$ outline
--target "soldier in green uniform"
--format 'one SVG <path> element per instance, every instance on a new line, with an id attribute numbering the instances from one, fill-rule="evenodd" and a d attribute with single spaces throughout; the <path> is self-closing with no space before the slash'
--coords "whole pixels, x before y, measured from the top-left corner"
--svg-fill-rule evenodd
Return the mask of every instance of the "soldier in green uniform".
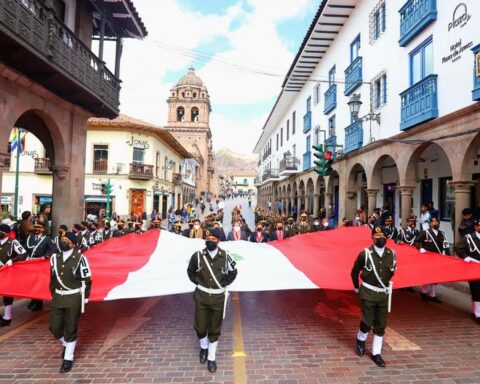
<path id="1" fill-rule="evenodd" d="M 77 337 L 77 330 L 80 314 L 84 312 L 84 307 L 88 299 L 91 289 L 91 272 L 86 258 L 82 253 L 81 249 L 76 246 L 77 238 L 75 234 L 71 232 L 67 232 L 60 240 L 60 246 L 61 252 L 53 254 L 50 259 L 51 274 L 50 285 L 50 290 L 52 297 L 50 323 L 50 330 L 55 337 L 61 342 L 64 348 L 63 355 L 63 361 L 60 369 L 60 373 L 71 371 L 73 364 L 74 353 Z"/>
<path id="2" fill-rule="evenodd" d="M 297 233 L 299 234 L 303 234 L 310 233 L 311 230 L 310 225 L 308 222 L 308 215 L 305 211 L 300 214 L 300 221 L 297 225 Z"/>
<path id="3" fill-rule="evenodd" d="M 287 224 L 285 227 L 286 232 L 289 233 L 289 236 L 294 236 L 298 234 L 296 225 L 295 225 L 293 217 L 288 217 L 287 220 Z"/>
<path id="4" fill-rule="evenodd" d="M 216 358 L 216 353 L 223 320 L 225 313 L 228 294 L 226 287 L 234 281 L 237 275 L 236 263 L 232 259 L 227 252 L 218 247 L 219 240 L 221 235 L 218 229 L 214 228 L 206 233 L 206 248 L 193 254 L 191 258 L 187 269 L 188 277 L 196 286 L 193 296 L 195 303 L 195 314 L 194 327 L 200 342 L 200 351 L 199 360 L 202 365 L 208 360 L 207 365 L 209 372 L 213 373 L 217 371 Z"/>
<path id="5" fill-rule="evenodd" d="M 143 223 L 140 221 L 136 221 L 134 224 L 134 232 L 132 233 L 139 234 L 143 234 L 144 232 L 142 228 Z"/>
<path id="6" fill-rule="evenodd" d="M 88 241 L 89 247 L 93 247 L 103 242 L 103 232 L 98 229 L 98 224 L 96 223 L 91 223 L 89 226 L 89 236 Z"/>
<path id="7" fill-rule="evenodd" d="M 20 243 L 16 240 L 12 240 L 9 236 L 10 228 L 7 224 L 0 224 L 0 267 L 11 266 L 15 262 L 23 260 L 27 257 L 27 253 Z M 12 311 L 13 297 L 3 297 L 4 309 L 4 313 L 0 320 L 0 327 L 9 326 L 12 318 Z"/>
<path id="8" fill-rule="evenodd" d="M 112 237 L 121 237 L 125 235 L 126 234 L 124 230 L 124 224 L 126 224 L 122 221 L 119 221 L 117 224 L 117 229 L 112 233 Z"/>
<path id="9" fill-rule="evenodd" d="M 76 245 L 78 247 L 84 252 L 89 249 L 88 243 L 89 239 L 89 236 L 86 228 L 85 230 L 81 224 L 74 224 L 73 229 L 73 233 L 77 236 L 77 240 Z"/>
<path id="10" fill-rule="evenodd" d="M 393 216 L 388 216 L 385 220 L 384 232 L 385 232 L 387 238 L 389 239 L 396 240 L 398 237 L 398 231 L 396 227 L 394 225 L 394 221 Z"/>
<path id="11" fill-rule="evenodd" d="M 356 347 L 357 353 L 362 357 L 365 353 L 365 342 L 367 339 L 369 331 L 373 328 L 373 334 L 372 359 L 377 366 L 382 367 L 387 366 L 381 356 L 381 352 L 384 334 L 387 323 L 388 307 L 388 301 L 391 290 L 389 283 L 395 272 L 396 268 L 396 256 L 393 250 L 385 247 L 387 238 L 381 226 L 375 226 L 372 232 L 373 245 L 360 252 L 353 266 L 351 273 L 354 289 L 359 295 L 361 302 L 362 315 L 359 329 L 357 334 Z M 362 280 L 361 287 L 359 281 L 359 275 Z"/>

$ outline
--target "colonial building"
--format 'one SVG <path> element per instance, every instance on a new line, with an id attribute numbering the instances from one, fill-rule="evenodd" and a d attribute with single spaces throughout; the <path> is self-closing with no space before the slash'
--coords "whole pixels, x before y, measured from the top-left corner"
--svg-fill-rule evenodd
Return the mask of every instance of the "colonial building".
<path id="1" fill-rule="evenodd" d="M 236 172 L 230 174 L 228 178 L 229 178 L 231 187 L 234 192 L 244 192 L 242 193 L 252 192 L 256 189 L 254 185 L 255 178 L 255 174 L 250 172 Z"/>
<path id="2" fill-rule="evenodd" d="M 386 205 L 393 213 L 397 224 L 404 221 L 412 211 L 418 215 L 421 203 L 433 201 L 438 210 L 442 228 L 452 240 L 461 219 L 461 210 L 466 207 L 480 208 L 480 102 L 480 35 L 477 30 L 480 19 L 480 2 L 475 0 L 453 1 L 419 0 L 378 1 L 355 0 L 323 0 L 286 76 L 279 96 L 263 128 L 255 150 L 260 156 L 256 182 L 259 189 L 259 205 L 281 200 L 288 211 L 294 203 L 316 217 L 320 207 L 326 207 L 337 220 L 352 216 L 355 209 L 363 205 L 371 213 L 374 208 Z M 315 173 L 312 145 L 319 143 L 336 153 L 332 174 L 324 177 Z"/>
<path id="3" fill-rule="evenodd" d="M 215 194 L 215 190 L 212 144 L 212 136 L 209 124 L 209 118 L 211 110 L 210 100 L 208 91 L 202 80 L 195 73 L 194 68 L 190 68 L 187 74 L 181 78 L 177 84 L 170 91 L 170 96 L 167 101 L 169 110 L 168 113 L 168 122 L 166 128 L 194 157 L 199 164 L 199 170 L 197 174 L 196 187 L 196 192 L 197 196 L 203 196 L 209 194 Z"/>
<path id="4" fill-rule="evenodd" d="M 91 1 L 83 0 L 11 0 L 0 2 L 0 183 L 3 178 L 3 164 L 9 162 L 8 144 L 11 132 L 14 127 L 22 128 L 34 134 L 42 142 L 53 173 L 53 205 L 52 216 L 54 227 L 61 223 L 78 222 L 83 216 L 83 198 L 85 174 L 85 154 L 88 117 L 92 116 L 115 117 L 119 112 L 120 69 L 123 38 L 143 38 L 147 32 L 131 0 L 116 2 L 104 0 Z M 116 46 L 115 68 L 111 72 L 105 65 L 103 54 L 105 41 L 113 42 Z M 98 54 L 92 52 L 92 39 L 98 39 Z"/>

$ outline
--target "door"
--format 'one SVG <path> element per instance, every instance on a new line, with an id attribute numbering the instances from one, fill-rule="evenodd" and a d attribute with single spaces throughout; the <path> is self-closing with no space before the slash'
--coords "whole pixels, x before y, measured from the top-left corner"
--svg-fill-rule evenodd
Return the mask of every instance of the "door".
<path id="1" fill-rule="evenodd" d="M 383 204 L 387 206 L 392 215 L 393 218 L 395 218 L 395 213 L 396 209 L 395 204 L 395 198 L 396 184 L 394 183 L 390 183 L 388 184 L 384 184 L 384 195 Z"/>
<path id="2" fill-rule="evenodd" d="M 132 188 L 131 192 L 130 207 L 130 212 L 132 212 L 135 214 L 142 216 L 143 212 L 144 212 L 145 192 L 144 190 L 133 190 Z"/>
<path id="3" fill-rule="evenodd" d="M 334 187 L 334 201 L 335 219 L 334 217 L 335 223 L 335 227 L 338 223 L 339 219 L 339 186 L 337 185 L 335 186 Z"/>
<path id="4" fill-rule="evenodd" d="M 168 208 L 167 203 L 168 195 L 163 194 L 162 197 L 162 220 L 165 220 L 167 217 Z"/>
<path id="5" fill-rule="evenodd" d="M 422 179 L 421 182 L 421 199 L 420 204 L 427 203 L 431 201 L 432 201 L 432 191 L 433 189 L 432 184 L 432 179 Z"/>
<path id="6" fill-rule="evenodd" d="M 158 194 L 154 194 L 153 201 L 153 210 L 157 210 L 155 211 L 159 212 L 159 207 L 160 209 L 159 205 L 160 195 Z"/>

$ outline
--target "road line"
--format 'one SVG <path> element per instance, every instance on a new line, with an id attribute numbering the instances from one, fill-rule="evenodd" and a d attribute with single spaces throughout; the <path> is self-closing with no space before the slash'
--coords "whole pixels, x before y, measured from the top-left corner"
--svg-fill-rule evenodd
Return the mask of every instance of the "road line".
<path id="1" fill-rule="evenodd" d="M 0 336 L 0 342 L 4 341 L 8 339 L 13 336 L 14 336 L 28 328 L 34 324 L 39 322 L 41 321 L 49 315 L 49 311 L 40 316 L 28 321 L 8 332 Z"/>
<path id="2" fill-rule="evenodd" d="M 240 297 L 238 292 L 232 293 L 233 328 L 232 332 L 233 340 L 233 351 L 232 355 L 234 364 L 234 384 L 247 384 L 246 361 L 246 354 L 244 350 L 243 332 L 242 325 L 240 307 Z"/>

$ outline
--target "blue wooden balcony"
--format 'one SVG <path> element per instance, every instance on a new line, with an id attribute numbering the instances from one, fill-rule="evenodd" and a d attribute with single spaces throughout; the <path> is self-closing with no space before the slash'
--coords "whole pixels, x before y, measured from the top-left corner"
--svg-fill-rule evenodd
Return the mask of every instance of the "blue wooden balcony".
<path id="1" fill-rule="evenodd" d="M 332 84 L 327 90 L 324 94 L 324 114 L 328 114 L 329 113 L 336 108 L 337 102 L 337 86 L 336 84 Z"/>
<path id="2" fill-rule="evenodd" d="M 304 115 L 303 120 L 303 132 L 306 133 L 310 131 L 311 130 L 312 122 L 311 111 L 309 111 Z"/>
<path id="3" fill-rule="evenodd" d="M 437 13 L 436 0 L 408 0 L 399 11 L 400 15 L 400 34 L 399 45 L 403 47 L 407 45 L 410 41 L 422 31 L 430 24 L 437 19 Z"/>
<path id="4" fill-rule="evenodd" d="M 472 50 L 474 54 L 475 62 L 474 60 L 473 76 L 474 74 L 473 83 L 472 98 L 475 102 L 475 100 L 480 100 L 480 59 L 477 57 L 480 56 L 480 44 L 479 44 L 472 48 Z"/>
<path id="5" fill-rule="evenodd" d="M 362 57 L 357 57 L 347 68 L 344 72 L 345 74 L 345 86 L 344 95 L 348 96 L 356 90 L 362 83 Z"/>
<path id="6" fill-rule="evenodd" d="M 325 150 L 329 150 L 333 152 L 335 158 L 336 150 L 335 152 L 336 147 L 335 146 L 337 142 L 337 140 L 336 136 L 332 136 L 330 137 L 324 141 L 324 146 Z"/>
<path id="7" fill-rule="evenodd" d="M 310 151 L 303 153 L 303 169 L 304 171 L 310 169 L 311 167 L 311 151 Z"/>
<path id="8" fill-rule="evenodd" d="M 360 148 L 363 146 L 363 130 L 362 123 L 360 120 L 353 123 L 345 128 L 345 147 L 344 152 L 347 153 Z"/>
<path id="9" fill-rule="evenodd" d="M 438 117 L 437 76 L 433 74 L 426 77 L 401 93 L 401 118 L 400 129 L 403 130 L 419 124 L 428 120 Z"/>

